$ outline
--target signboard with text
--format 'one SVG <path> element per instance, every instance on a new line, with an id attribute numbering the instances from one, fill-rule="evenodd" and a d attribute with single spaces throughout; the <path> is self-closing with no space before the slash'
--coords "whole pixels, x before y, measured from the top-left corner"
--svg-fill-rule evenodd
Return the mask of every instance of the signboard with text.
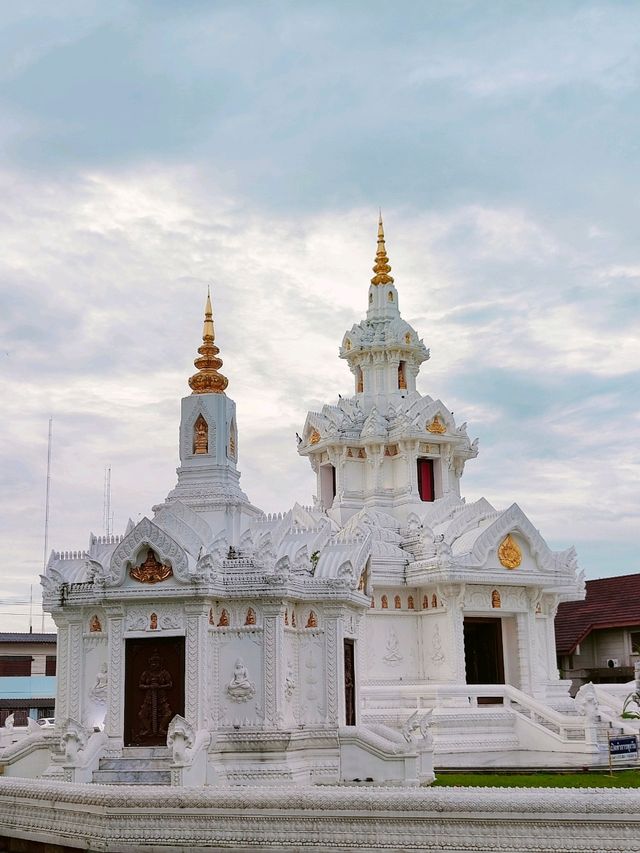
<path id="1" fill-rule="evenodd" d="M 634 760 L 638 760 L 638 738 L 634 735 L 609 737 L 609 752 L 611 759 Z"/>

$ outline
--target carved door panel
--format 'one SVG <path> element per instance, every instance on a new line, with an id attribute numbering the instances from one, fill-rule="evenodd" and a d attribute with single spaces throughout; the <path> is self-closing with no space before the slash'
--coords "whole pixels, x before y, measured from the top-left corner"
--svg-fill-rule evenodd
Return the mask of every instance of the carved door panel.
<path id="1" fill-rule="evenodd" d="M 125 663 L 125 706 L 124 739 L 125 746 L 166 746 L 167 726 L 176 714 L 184 715 L 185 676 L 184 637 L 165 638 L 138 638 L 126 640 Z"/>
<path id="2" fill-rule="evenodd" d="M 349 639 L 344 639 L 344 673 L 345 705 L 345 725 L 356 725 L 355 669 L 354 641 Z"/>

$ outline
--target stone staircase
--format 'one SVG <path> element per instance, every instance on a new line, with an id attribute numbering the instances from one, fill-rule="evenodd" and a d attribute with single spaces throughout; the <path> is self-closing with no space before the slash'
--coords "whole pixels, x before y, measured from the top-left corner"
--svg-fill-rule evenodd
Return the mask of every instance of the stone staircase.
<path id="1" fill-rule="evenodd" d="M 449 711 L 440 710 L 432 726 L 436 756 L 443 753 L 453 754 L 460 753 L 466 756 L 473 742 L 481 743 L 484 751 L 501 751 L 519 749 L 519 741 L 514 729 L 513 711 L 498 705 Z"/>
<path id="2" fill-rule="evenodd" d="M 99 768 L 93 772 L 92 782 L 102 784 L 139 785 L 171 785 L 170 758 L 169 749 L 162 747 L 127 747 L 122 750 L 122 756 L 115 758 L 102 758 L 99 762 Z"/>

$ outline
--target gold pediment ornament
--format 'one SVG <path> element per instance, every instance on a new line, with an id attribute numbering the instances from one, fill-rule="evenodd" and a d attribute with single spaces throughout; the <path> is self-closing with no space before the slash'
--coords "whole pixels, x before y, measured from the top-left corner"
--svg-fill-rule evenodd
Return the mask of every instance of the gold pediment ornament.
<path id="1" fill-rule="evenodd" d="M 501 564 L 508 569 L 514 569 L 520 567 L 522 560 L 522 552 L 516 542 L 509 533 L 498 547 L 498 556 Z"/>
<path id="2" fill-rule="evenodd" d="M 162 564 L 157 558 L 152 548 L 148 549 L 145 561 L 139 566 L 134 566 L 129 570 L 130 577 L 142 583 L 154 584 L 166 580 L 174 574 L 171 565 Z"/>
<path id="3" fill-rule="evenodd" d="M 439 415 L 435 415 L 431 422 L 426 426 L 426 430 L 432 433 L 437 434 L 441 434 L 446 433 L 446 426 L 441 419 Z"/>
<path id="4" fill-rule="evenodd" d="M 314 445 L 318 443 L 321 439 L 321 436 L 317 429 L 313 429 L 309 437 L 309 444 Z"/>

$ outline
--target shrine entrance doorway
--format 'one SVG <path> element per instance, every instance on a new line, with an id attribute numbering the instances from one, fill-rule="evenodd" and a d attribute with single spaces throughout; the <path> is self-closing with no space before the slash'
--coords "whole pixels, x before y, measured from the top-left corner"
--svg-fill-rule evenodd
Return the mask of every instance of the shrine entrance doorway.
<path id="1" fill-rule="evenodd" d="M 185 644 L 184 637 L 164 638 L 133 638 L 125 640 L 125 691 L 124 714 L 124 746 L 166 746 L 167 726 L 176 714 L 184 715 L 185 683 Z"/>
<path id="2" fill-rule="evenodd" d="M 464 617 L 464 633 L 466 684 L 505 684 L 502 636 L 502 622 L 500 618 L 486 618 Z M 500 697 L 478 697 L 479 704 L 503 702 Z"/>

